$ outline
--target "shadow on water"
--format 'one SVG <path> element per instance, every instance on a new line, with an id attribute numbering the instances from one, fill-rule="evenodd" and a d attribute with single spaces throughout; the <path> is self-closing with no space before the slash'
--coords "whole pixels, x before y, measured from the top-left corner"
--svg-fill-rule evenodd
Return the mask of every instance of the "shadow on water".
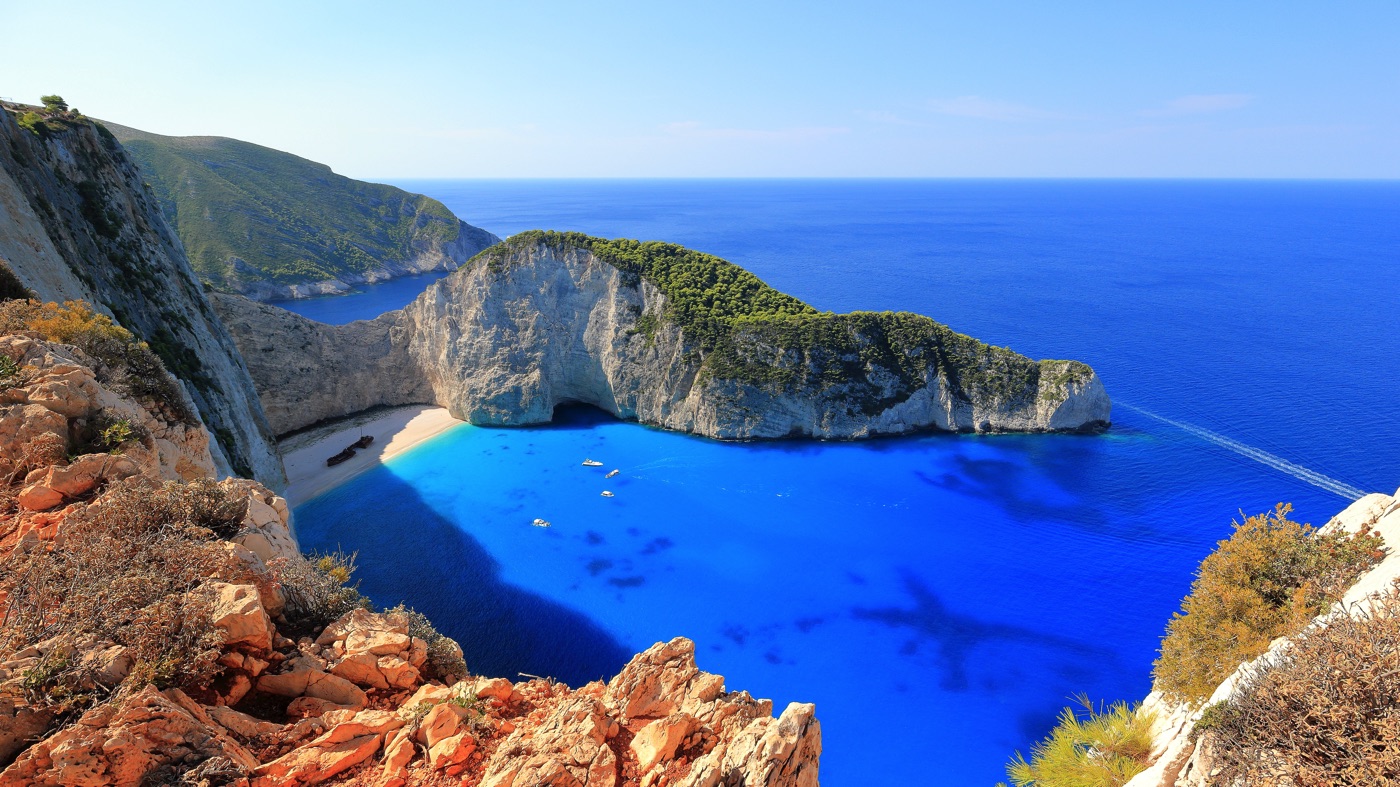
<path id="1" fill-rule="evenodd" d="M 298 537 L 304 551 L 342 549 L 358 552 L 360 590 L 382 608 L 402 602 L 428 616 L 441 631 L 461 643 L 469 669 L 478 674 L 512 676 L 519 672 L 554 677 L 574 685 L 615 674 L 633 654 L 587 616 L 501 580 L 500 566 L 474 538 L 431 509 L 414 489 L 380 466 L 357 481 L 298 507 Z"/>
<path id="2" fill-rule="evenodd" d="M 1082 662 L 1090 656 L 1106 661 L 1113 659 L 1111 652 L 1078 641 L 1012 625 L 987 622 L 952 611 L 935 592 L 914 575 L 904 572 L 903 583 L 911 603 L 910 607 L 852 608 L 851 613 L 855 619 L 877 622 L 893 628 L 908 628 L 916 638 L 900 652 L 907 657 L 916 656 L 922 643 L 931 644 L 940 674 L 940 687 L 948 691 L 966 691 L 972 688 L 969 663 L 973 650 L 992 641 L 1013 642 L 1029 647 L 1052 650 L 1067 654 Z"/>

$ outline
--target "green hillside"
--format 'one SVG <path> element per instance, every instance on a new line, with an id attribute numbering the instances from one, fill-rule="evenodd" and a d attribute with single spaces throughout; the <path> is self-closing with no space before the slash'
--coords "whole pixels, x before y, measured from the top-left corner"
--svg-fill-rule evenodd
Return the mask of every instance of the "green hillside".
<path id="1" fill-rule="evenodd" d="M 444 205 L 433 199 L 386 185 L 361 182 L 336 174 L 325 165 L 258 145 L 222 137 L 169 137 L 106 123 L 142 169 L 182 241 L 192 263 L 206 283 L 216 289 L 244 293 L 336 279 L 356 281 L 373 270 L 395 274 L 454 267 L 498 240 L 494 235 L 459 221 Z"/>

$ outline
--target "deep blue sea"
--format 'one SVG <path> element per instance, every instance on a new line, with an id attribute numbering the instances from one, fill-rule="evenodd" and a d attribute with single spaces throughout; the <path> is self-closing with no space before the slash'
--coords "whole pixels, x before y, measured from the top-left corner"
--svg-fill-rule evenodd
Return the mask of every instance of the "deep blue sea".
<path id="1" fill-rule="evenodd" d="M 699 666 L 760 697 L 817 703 L 825 741 L 821 776 L 827 785 L 868 785 L 873 752 L 890 784 L 989 785 L 1002 778 L 1006 757 L 1044 735 L 1071 695 L 1136 700 L 1147 693 L 1157 639 L 1203 557 L 1237 517 L 1289 500 L 1300 519 L 1321 524 L 1357 491 L 1394 491 L 1400 476 L 1400 183 L 1159 181 L 410 181 L 395 184 L 439 198 L 465 220 L 504 236 L 533 227 L 672 241 L 730 259 L 823 310 L 902 309 L 926 313 L 964 333 L 1038 357 L 1077 358 L 1094 365 L 1115 401 L 1114 427 L 1100 436 L 931 436 L 852 443 L 795 442 L 724 444 L 617 422 L 588 409 L 561 411 L 554 426 L 523 429 L 459 427 L 296 509 L 304 548 L 360 550 L 362 589 L 384 606 L 406 600 L 459 639 L 478 673 L 551 675 L 575 684 L 614 673 L 633 652 L 680 634 L 697 641 Z M 356 296 L 291 304 L 313 318 L 341 322 L 404 305 L 429 279 L 370 288 Z"/>

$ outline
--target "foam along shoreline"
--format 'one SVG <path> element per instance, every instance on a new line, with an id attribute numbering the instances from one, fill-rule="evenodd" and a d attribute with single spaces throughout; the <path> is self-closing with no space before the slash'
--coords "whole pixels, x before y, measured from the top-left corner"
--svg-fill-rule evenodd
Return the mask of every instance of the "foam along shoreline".
<path id="1" fill-rule="evenodd" d="M 445 408 L 432 406 L 407 406 L 353 415 L 290 437 L 280 443 L 288 484 L 284 495 L 290 506 L 296 506 L 328 491 L 349 479 L 420 443 L 464 422 L 452 417 Z M 327 466 L 327 460 L 357 440 L 362 434 L 373 436 L 374 441 L 368 448 L 358 450 L 353 458 L 335 466 Z"/>

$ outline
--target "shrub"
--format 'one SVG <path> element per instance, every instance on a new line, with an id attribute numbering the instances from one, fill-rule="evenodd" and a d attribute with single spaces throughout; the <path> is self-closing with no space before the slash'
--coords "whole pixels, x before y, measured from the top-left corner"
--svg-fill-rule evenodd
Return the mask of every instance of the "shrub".
<path id="1" fill-rule="evenodd" d="M 147 344 L 103 314 L 94 311 L 90 305 L 81 301 L 67 301 L 63 304 L 13 300 L 0 303 L 0 334 L 34 330 L 46 340 L 73 345 L 96 361 L 98 378 L 118 391 L 137 398 L 145 398 L 162 407 L 172 419 L 191 424 L 198 423 L 198 417 L 187 405 L 178 383 L 169 373 L 160 359 Z"/>
<path id="2" fill-rule="evenodd" d="M 46 110 L 50 112 L 66 112 L 69 108 L 67 103 L 61 96 L 54 94 L 42 96 L 40 99 Z"/>
<path id="3" fill-rule="evenodd" d="M 1153 714 L 1121 702 L 1097 711 L 1087 697 L 1081 695 L 1077 700 L 1079 708 L 1065 707 L 1054 730 L 1046 739 L 1033 746 L 1029 763 L 1018 751 L 1007 767 L 1008 778 L 1018 787 L 1118 787 L 1147 767 L 1153 741 L 1151 729 L 1155 718 Z"/>
<path id="4" fill-rule="evenodd" d="M 1239 664 L 1263 653 L 1273 639 L 1297 631 L 1339 599 L 1358 575 L 1381 558 L 1383 540 L 1368 531 L 1354 536 L 1341 533 L 1317 535 L 1311 526 L 1287 519 L 1292 506 L 1280 503 L 1274 511 L 1237 521 L 1233 534 L 1202 562 L 1190 593 L 1168 626 L 1154 670 L 1155 685 L 1174 701 L 1196 703 L 1204 701 Z"/>
<path id="5" fill-rule="evenodd" d="M 119 453 L 122 444 L 134 438 L 135 433 L 129 420 L 121 419 L 107 424 L 98 431 L 98 446 L 113 453 Z"/>
<path id="6" fill-rule="evenodd" d="M 23 385 L 24 381 L 23 367 L 8 356 L 0 355 L 0 391 Z"/>
<path id="7" fill-rule="evenodd" d="M 1218 773 L 1213 783 L 1237 785 L 1363 785 L 1394 784 L 1400 771 L 1400 627 L 1400 599 L 1392 592 L 1368 610 L 1354 609 L 1300 635 L 1271 664 L 1248 675 L 1238 692 L 1216 710 L 1200 735 L 1202 745 L 1208 747 Z"/>
<path id="8" fill-rule="evenodd" d="M 315 634 L 348 612 L 358 608 L 370 609 L 370 602 L 358 589 L 358 583 L 348 584 L 355 570 L 356 553 L 337 552 L 304 556 L 274 558 L 268 564 L 275 580 L 281 584 L 287 600 L 285 614 L 293 634 Z"/>
<path id="9" fill-rule="evenodd" d="M 427 645 L 428 655 L 425 667 L 425 677 L 449 683 L 466 676 L 467 669 L 460 647 L 456 641 L 438 632 L 426 616 L 400 603 L 386 612 L 402 616 L 407 620 L 410 636 L 424 640 Z"/>
<path id="10" fill-rule="evenodd" d="M 226 523 L 238 503 L 212 482 L 158 484 L 140 477 L 115 484 L 99 503 L 69 515 L 64 524 L 64 538 L 49 550 L 16 550 L 0 562 L 0 586 L 5 624 L 0 630 L 0 658 L 35 643 L 56 637 L 74 647 L 82 643 L 111 642 L 127 647 L 135 662 L 128 681 L 170 686 L 197 686 L 214 674 L 216 652 L 208 599 L 198 589 L 209 580 L 239 581 L 246 576 L 246 567 L 224 549 L 213 531 Z M 81 669 L 52 667 L 34 678 L 51 702 L 97 690 Z"/>

